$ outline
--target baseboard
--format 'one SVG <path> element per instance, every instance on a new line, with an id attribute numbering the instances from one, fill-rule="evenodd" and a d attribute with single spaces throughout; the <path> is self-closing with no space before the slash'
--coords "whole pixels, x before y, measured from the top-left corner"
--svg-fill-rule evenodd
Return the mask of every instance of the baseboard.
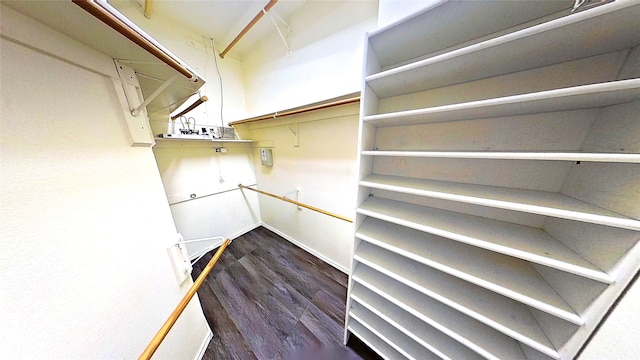
<path id="1" fill-rule="evenodd" d="M 227 237 L 229 239 L 233 240 L 263 225 L 261 224 L 263 223 L 257 223 L 231 236 Z M 223 239 L 216 242 L 212 243 L 211 248 L 211 250 L 206 251 L 208 252 L 216 249 L 222 245 L 226 239 L 226 238 L 223 237 Z M 189 260 L 192 261 L 199 256 L 199 254 L 195 254 L 190 256 Z"/>
<path id="2" fill-rule="evenodd" d="M 202 360 L 209 344 L 213 337 L 213 333 L 210 328 L 203 342 L 197 355 L 196 360 Z"/>
<path id="3" fill-rule="evenodd" d="M 275 233 L 280 236 L 314 256 L 340 271 L 346 274 L 350 274 L 348 270 L 330 259 L 312 249 L 286 234 L 265 223 L 261 223 L 260 225 Z"/>
<path id="4" fill-rule="evenodd" d="M 259 223 L 257 223 L 229 237 L 229 239 L 233 240 L 255 229 L 263 225 L 260 221 Z"/>
<path id="5" fill-rule="evenodd" d="M 328 258 L 298 241 L 295 239 L 277 229 L 265 223 L 261 222 L 249 227 L 227 238 L 233 240 L 261 226 L 262 226 L 282 237 L 290 242 L 326 263 L 340 271 L 346 274 L 349 274 L 349 270 L 345 268 Z M 223 239 L 220 243 L 215 245 L 214 248 L 220 247 L 224 241 Z"/>

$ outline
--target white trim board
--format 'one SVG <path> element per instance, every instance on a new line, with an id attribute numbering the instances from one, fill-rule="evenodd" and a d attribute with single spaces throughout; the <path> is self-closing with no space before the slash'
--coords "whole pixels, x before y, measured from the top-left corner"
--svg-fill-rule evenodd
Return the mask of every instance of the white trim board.
<path id="1" fill-rule="evenodd" d="M 213 246 L 211 250 L 207 251 L 208 252 L 216 249 L 220 247 L 224 242 L 227 238 L 233 240 L 257 228 L 263 224 L 261 223 L 257 223 L 228 237 L 226 237 L 222 236 L 223 240 L 218 241 L 216 245 Z M 189 260 L 191 261 L 199 256 L 200 255 L 194 256 L 196 255 L 190 255 L 190 259 Z"/>
<path id="2" fill-rule="evenodd" d="M 345 268 L 312 249 L 293 238 L 272 226 L 262 222 L 252 226 L 229 237 L 232 241 L 237 238 L 245 234 L 262 226 L 287 240 L 293 244 L 304 250 L 319 259 L 340 271 L 346 274 L 349 274 L 349 270 Z M 220 244 L 216 245 L 216 248 L 222 245 L 223 241 L 221 241 Z"/>
<path id="3" fill-rule="evenodd" d="M 303 244 L 295 239 L 271 226 L 265 223 L 261 223 L 262 226 L 282 237 L 314 256 L 318 258 L 328 264 L 347 275 L 349 274 L 349 270 L 340 265 L 323 255 Z"/>
<path id="4" fill-rule="evenodd" d="M 207 349 L 209 344 L 213 337 L 213 332 L 212 332 L 207 323 L 207 328 L 208 326 L 209 330 L 206 337 L 204 339 L 197 356 L 195 360 L 202 360 Z"/>

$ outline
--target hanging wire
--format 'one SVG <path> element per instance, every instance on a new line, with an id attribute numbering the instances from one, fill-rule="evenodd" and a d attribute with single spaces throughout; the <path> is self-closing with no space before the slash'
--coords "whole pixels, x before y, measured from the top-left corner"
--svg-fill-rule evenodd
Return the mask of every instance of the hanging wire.
<path id="1" fill-rule="evenodd" d="M 223 107 L 224 101 L 223 90 L 223 86 L 222 79 L 220 71 L 217 60 L 215 48 L 213 40 L 214 39 L 210 37 L 209 39 L 212 47 L 214 62 L 219 80 L 220 88 L 220 115 L 221 127 L 224 127 L 223 114 Z"/>

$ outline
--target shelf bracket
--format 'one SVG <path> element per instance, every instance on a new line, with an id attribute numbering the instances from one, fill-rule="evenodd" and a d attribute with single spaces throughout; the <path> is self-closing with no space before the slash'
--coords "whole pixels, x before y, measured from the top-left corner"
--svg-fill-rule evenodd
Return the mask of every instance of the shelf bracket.
<path id="1" fill-rule="evenodd" d="M 279 22 L 285 26 L 286 35 L 284 35 L 282 30 L 276 21 L 270 10 L 263 9 L 264 14 L 268 15 L 277 31 L 287 50 L 287 55 L 291 55 L 291 50 L 289 44 L 289 40 L 292 30 L 290 25 L 283 20 L 276 14 L 275 16 Z"/>
<path id="2" fill-rule="evenodd" d="M 155 144 L 146 112 L 141 116 L 134 116 L 131 111 L 132 107 L 144 100 L 138 79 L 133 68 L 127 66 L 114 59 L 119 79 L 113 78 L 114 88 L 120 104 L 129 133 L 130 142 L 131 146 L 151 146 Z"/>
<path id="3" fill-rule="evenodd" d="M 172 83 L 178 78 L 180 74 L 175 73 L 162 84 L 136 108 L 132 110 L 132 115 L 135 116 L 139 115 L 142 110 L 168 87 Z"/>
<path id="4" fill-rule="evenodd" d="M 126 65 L 121 61 L 114 59 L 118 75 L 122 83 L 127 103 L 132 116 L 138 116 L 146 107 L 150 103 L 178 78 L 180 74 L 174 73 L 170 78 L 166 80 L 151 94 L 145 99 L 143 97 L 140 84 L 134 69 Z"/>

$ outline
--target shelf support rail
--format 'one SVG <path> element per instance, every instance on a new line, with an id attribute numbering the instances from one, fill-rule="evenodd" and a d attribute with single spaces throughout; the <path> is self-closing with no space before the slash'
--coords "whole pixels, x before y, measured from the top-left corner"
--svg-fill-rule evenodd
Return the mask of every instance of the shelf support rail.
<path id="1" fill-rule="evenodd" d="M 139 360 L 148 360 L 153 355 L 188 304 L 203 283 L 226 248 L 231 243 L 231 239 L 226 239 L 200 274 L 178 305 L 165 322 L 139 357 Z"/>
<path id="2" fill-rule="evenodd" d="M 105 0 L 73 0 L 71 1 L 107 25 L 169 66 L 193 82 L 197 82 L 200 78 L 196 72 L 183 63 L 174 55 L 125 17 Z"/>
<path id="3" fill-rule="evenodd" d="M 284 201 L 295 205 L 327 215 L 347 222 L 353 223 L 353 220 L 337 214 L 321 209 L 299 202 L 289 199 L 283 196 L 279 196 L 274 194 L 257 189 L 252 188 L 238 183 L 238 187 L 242 189 L 246 189 Z"/>

